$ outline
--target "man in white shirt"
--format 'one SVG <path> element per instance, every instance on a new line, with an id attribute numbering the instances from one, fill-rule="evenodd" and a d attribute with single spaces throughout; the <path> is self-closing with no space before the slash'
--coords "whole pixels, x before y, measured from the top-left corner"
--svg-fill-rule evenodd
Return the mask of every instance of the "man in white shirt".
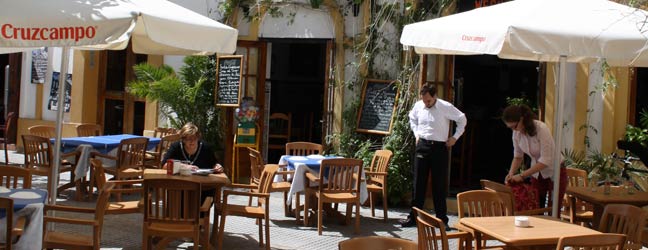
<path id="1" fill-rule="evenodd" d="M 449 231 L 446 202 L 448 181 L 448 151 L 463 133 L 467 122 L 465 114 L 448 102 L 436 97 L 437 87 L 432 84 L 425 84 L 420 89 L 421 100 L 417 101 L 409 114 L 410 126 L 416 138 L 416 145 L 413 182 L 414 185 L 412 207 L 423 208 L 425 200 L 428 177 L 432 171 L 432 187 L 434 208 L 436 217 L 442 220 Z M 407 219 L 401 222 L 401 227 L 411 227 L 417 225 L 413 209 Z M 456 121 L 456 129 L 453 135 L 449 137 L 450 121 Z"/>

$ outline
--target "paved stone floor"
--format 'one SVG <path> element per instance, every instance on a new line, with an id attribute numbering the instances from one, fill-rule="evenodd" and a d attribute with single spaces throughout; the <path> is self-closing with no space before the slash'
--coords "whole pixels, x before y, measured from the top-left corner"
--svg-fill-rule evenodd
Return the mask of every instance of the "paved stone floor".
<path id="1" fill-rule="evenodd" d="M 353 225 L 340 225 L 337 220 L 325 217 L 323 225 L 323 234 L 318 236 L 316 226 L 309 226 L 297 225 L 294 218 L 283 216 L 282 194 L 276 193 L 271 195 L 270 227 L 271 249 L 337 249 L 338 242 L 354 237 L 376 235 L 396 237 L 417 241 L 416 227 L 401 228 L 397 221 L 405 217 L 408 211 L 406 208 L 390 208 L 388 212 L 389 218 L 388 222 L 383 222 L 381 209 L 376 210 L 377 218 L 372 218 L 369 207 L 361 207 L 361 232 L 357 235 L 353 233 Z M 142 242 L 141 235 L 142 214 L 129 214 L 127 215 L 107 215 L 104 220 L 101 249 L 141 249 Z M 259 249 L 258 240 L 258 227 L 253 219 L 232 216 L 227 218 L 223 245 L 223 249 Z M 61 204 L 88 207 L 94 207 L 94 201 L 86 201 L 78 202 L 65 199 L 65 197 L 73 197 L 74 191 L 70 189 L 60 195 L 57 203 Z M 168 249 L 190 249 L 193 244 L 189 242 L 174 241 Z M 88 229 L 61 225 L 56 226 L 56 230 L 87 233 Z M 33 180 L 33 186 L 37 188 L 45 188 L 46 178 L 35 176 Z M 24 156 L 11 151 L 10 162 L 21 165 Z M 64 174 L 61 178 L 61 183 L 69 182 L 69 175 Z M 453 225 L 457 221 L 457 216 L 450 216 L 450 224 Z M 247 203 L 247 199 L 240 198 L 233 200 L 238 203 Z M 450 249 L 456 249 L 456 242 L 451 242 Z M 0 162 L 4 161 L 4 154 L 0 154 Z M 138 199 L 139 197 L 127 197 L 123 199 Z M 345 211 L 343 204 L 339 210 Z"/>

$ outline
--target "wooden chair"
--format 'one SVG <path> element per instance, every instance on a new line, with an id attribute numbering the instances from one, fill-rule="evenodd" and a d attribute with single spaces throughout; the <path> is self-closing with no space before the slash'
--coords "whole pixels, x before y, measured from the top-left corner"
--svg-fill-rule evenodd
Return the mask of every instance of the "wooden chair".
<path id="1" fill-rule="evenodd" d="M 271 189 L 272 179 L 278 169 L 278 165 L 271 164 L 265 166 L 261 175 L 260 180 L 255 192 L 230 190 L 224 190 L 223 195 L 223 200 L 221 214 L 220 226 L 218 234 L 218 249 L 223 249 L 222 247 L 224 234 L 224 228 L 227 216 L 241 216 L 251 218 L 255 218 L 259 227 L 259 246 L 263 246 L 264 239 L 263 234 L 263 221 L 265 221 L 265 249 L 270 250 L 269 215 L 269 207 L 270 197 L 269 192 Z M 230 204 L 228 202 L 229 196 L 244 196 L 257 198 L 257 206 L 246 205 Z M 255 189 L 255 185 L 236 184 L 232 183 L 231 187 L 236 188 L 251 189 Z"/>
<path id="2" fill-rule="evenodd" d="M 316 154 L 320 154 L 320 155 L 324 153 L 324 149 L 322 145 L 320 144 L 308 142 L 290 142 L 285 145 L 286 149 L 285 154 L 287 155 L 300 156 L 304 156 Z"/>
<path id="3" fill-rule="evenodd" d="M 472 239 L 472 235 L 467 232 L 458 232 L 448 233 L 446 232 L 444 223 L 439 219 L 424 211 L 414 206 L 413 208 L 416 214 L 418 238 L 418 250 L 449 250 L 448 239 L 458 239 L 460 248 L 465 244 L 464 249 L 468 250 L 472 249 L 471 245 Z M 438 246 L 439 242 L 441 243 L 441 247 Z"/>
<path id="4" fill-rule="evenodd" d="M 515 197 L 511 188 L 501 183 L 496 182 L 484 179 L 483 178 L 480 182 L 483 189 L 494 191 L 498 193 L 504 200 L 511 204 L 511 208 L 513 209 L 513 215 L 542 215 L 551 213 L 551 207 L 533 209 L 529 210 L 525 210 L 515 211 L 516 204 Z"/>
<path id="5" fill-rule="evenodd" d="M 612 233 L 625 234 L 627 237 L 624 249 L 642 249 L 642 233 L 646 224 L 647 212 L 640 208 L 632 205 L 624 204 L 610 204 L 605 206 L 604 211 L 599 226 L 598 231 L 606 233 Z"/>
<path id="6" fill-rule="evenodd" d="M 510 202 L 502 198 L 500 194 L 494 191 L 488 190 L 470 190 L 472 191 L 467 191 L 457 194 L 458 214 L 459 219 L 466 217 L 480 217 L 503 216 L 508 216 L 513 215 L 513 208 Z M 474 239 L 476 239 L 474 230 L 463 226 L 460 224 L 456 224 L 456 227 L 461 230 L 472 234 Z M 481 242 L 475 242 L 475 244 L 481 244 L 482 248 L 490 248 L 485 245 L 487 237 L 481 237 L 483 241 Z M 503 246 L 493 246 L 499 248 Z"/>
<path id="7" fill-rule="evenodd" d="M 577 236 L 561 237 L 555 250 L 574 249 L 581 249 L 604 250 L 622 250 L 626 239 L 626 236 L 622 234 L 614 234 L 607 233 L 603 234 L 597 234 Z"/>
<path id="8" fill-rule="evenodd" d="M 250 159 L 251 167 L 251 179 L 250 184 L 254 185 L 258 185 L 260 182 L 261 174 L 266 165 L 277 165 L 275 164 L 264 164 L 262 156 L 260 152 L 252 148 L 248 147 Z M 285 171 L 276 171 L 275 175 L 283 175 L 283 181 L 273 182 L 271 188 L 269 192 L 282 192 L 284 196 L 283 202 L 284 208 L 284 212 L 285 216 L 290 216 L 290 207 L 286 203 L 288 196 L 288 192 L 290 191 L 291 183 L 287 181 L 287 176 L 289 172 Z"/>
<path id="9" fill-rule="evenodd" d="M 8 145 L 7 145 L 10 141 L 10 134 L 14 125 L 16 118 L 16 116 L 14 112 L 9 112 L 5 120 L 5 124 L 1 125 L 0 127 L 0 131 L 2 131 L 3 135 L 4 136 L 0 137 L 0 141 L 2 142 L 5 155 L 5 164 L 7 165 L 9 164 Z"/>
<path id="10" fill-rule="evenodd" d="M 201 183 L 180 179 L 144 179 L 144 186 L 145 193 L 144 198 L 143 243 L 143 249 L 151 249 L 154 241 L 152 241 L 153 237 L 176 238 L 185 237 L 192 238 L 194 245 L 194 249 L 198 249 L 198 245 L 201 244 L 207 248 L 209 243 L 205 231 L 208 231 L 209 224 L 205 225 L 205 220 L 209 217 L 201 219 L 200 214 L 201 207 L 210 207 L 213 201 L 210 196 L 201 205 Z M 204 232 L 201 235 L 201 226 Z M 163 240 L 158 243 L 167 243 Z"/>
<path id="11" fill-rule="evenodd" d="M 361 172 L 363 164 L 362 160 L 356 159 L 341 158 L 337 159 L 322 159 L 319 176 L 315 176 L 312 172 L 305 172 L 305 209 L 305 213 L 309 212 L 310 197 L 316 197 L 318 204 L 317 210 L 318 222 L 318 234 L 322 235 L 322 214 L 324 207 L 324 203 L 347 203 L 347 220 L 350 218 L 351 210 L 354 205 L 356 209 L 355 226 L 355 233 L 359 233 L 360 225 L 360 194 Z M 305 224 L 308 224 L 308 216 L 304 215 Z M 312 187 L 311 183 L 319 184 L 316 187 Z"/>
<path id="12" fill-rule="evenodd" d="M 306 156 L 316 154 L 322 155 L 324 152 L 324 147 L 320 144 L 313 143 L 309 142 L 290 142 L 285 145 L 286 148 L 285 155 L 302 156 Z M 296 192 L 295 197 L 295 207 L 294 212 L 296 220 L 298 224 L 300 223 L 301 203 L 300 198 L 300 194 Z M 294 171 L 289 171 L 285 170 L 287 175 L 294 175 Z"/>
<path id="13" fill-rule="evenodd" d="M 387 183 L 388 167 L 391 159 L 393 155 L 392 151 L 388 150 L 377 150 L 374 155 L 371 163 L 369 171 L 366 172 L 367 180 L 367 190 L 369 193 L 369 202 L 370 204 L 372 217 L 375 217 L 374 202 L 374 194 L 378 193 L 382 195 L 383 209 L 384 216 L 383 217 L 385 223 L 388 219 L 387 194 Z"/>
<path id="14" fill-rule="evenodd" d="M 0 185 L 5 187 L 14 189 L 18 188 L 31 189 L 31 174 L 29 170 L 24 168 L 19 167 L 7 166 L 0 166 Z M 19 185 L 20 182 L 23 185 Z"/>
<path id="15" fill-rule="evenodd" d="M 91 163 L 90 163 L 93 181 L 90 182 L 96 183 L 97 188 L 101 190 L 109 183 L 114 184 L 114 188 L 111 190 L 110 195 L 117 194 L 140 194 L 140 196 L 143 194 L 142 179 L 130 180 L 115 180 L 107 181 L 102 163 L 99 159 L 91 159 Z M 139 199 L 134 201 L 122 201 L 108 202 L 108 206 L 106 210 L 106 214 L 119 214 L 140 213 L 143 208 L 143 202 Z"/>
<path id="16" fill-rule="evenodd" d="M 43 125 L 35 125 L 28 128 L 30 135 L 34 135 L 46 138 L 48 139 L 57 137 L 56 136 L 55 126 Z"/>
<path id="17" fill-rule="evenodd" d="M 5 242 L 0 242 L 0 249 L 4 249 L 11 250 L 13 243 L 13 226 L 14 228 L 13 221 L 13 199 L 9 198 L 0 197 L 0 211 L 3 212 L 6 219 L 6 222 L 4 226 L 5 238 Z"/>
<path id="18" fill-rule="evenodd" d="M 156 147 L 155 151 L 146 151 L 146 157 L 147 167 L 158 168 L 162 168 L 163 163 L 161 161 L 164 155 L 171 145 L 173 143 L 181 140 L 181 135 L 177 134 L 170 134 L 162 137 L 160 143 Z"/>
<path id="19" fill-rule="evenodd" d="M 87 123 L 83 124 L 80 124 L 76 126 L 77 135 L 78 137 L 99 136 L 103 135 L 103 131 L 101 125 L 97 124 Z"/>
<path id="20" fill-rule="evenodd" d="M 291 134 L 291 114 L 278 113 L 274 113 L 270 115 L 269 120 L 268 145 L 268 150 L 278 150 L 285 151 L 286 143 L 290 142 Z"/>
<path id="21" fill-rule="evenodd" d="M 29 170 L 31 175 L 48 176 L 48 183 L 47 187 L 48 191 L 48 195 L 52 195 L 51 185 L 49 185 L 49 181 L 55 181 L 50 178 L 52 170 L 53 159 L 52 146 L 48 138 L 32 135 L 22 135 L 24 150 L 24 160 L 25 168 Z M 67 162 L 62 162 L 59 167 L 56 177 L 58 178 L 59 174 L 66 172 L 70 172 L 71 178 L 71 182 L 57 188 L 59 193 L 70 187 L 76 186 L 77 194 L 77 198 L 80 198 L 81 190 L 80 181 L 75 181 L 75 176 L 74 171 L 75 165 L 70 164 Z M 70 157 L 74 157 L 78 159 L 78 151 L 62 154 L 61 153 L 61 158 Z"/>
<path id="22" fill-rule="evenodd" d="M 157 127 L 154 129 L 154 133 L 153 137 L 159 138 L 163 138 L 165 136 L 173 134 L 177 134 L 177 132 L 175 128 L 169 128 Z"/>
<path id="23" fill-rule="evenodd" d="M 31 175 L 30 171 L 24 168 L 9 166 L 0 166 L 0 185 L 9 188 L 14 189 L 18 188 L 29 189 L 31 188 Z M 21 216 L 16 219 L 13 226 L 12 233 L 15 236 L 20 236 L 23 234 L 26 224 L 26 217 Z M 23 185 L 19 185 L 20 182 Z"/>
<path id="24" fill-rule="evenodd" d="M 576 198 L 575 204 L 570 204 L 571 199 L 568 199 L 567 195 L 565 195 L 563 203 L 563 207 L 562 211 L 560 215 L 561 219 L 567 220 L 571 223 L 579 223 L 588 225 L 592 222 L 593 218 L 593 209 L 592 205 L 586 202 Z M 574 168 L 570 168 L 566 168 L 566 172 L 568 179 L 568 186 L 577 187 L 587 187 L 588 183 L 587 172 L 583 170 Z M 573 212 L 574 216 L 571 215 Z"/>
<path id="25" fill-rule="evenodd" d="M 109 183 L 100 191 L 95 208 L 90 208 L 76 207 L 57 205 L 45 205 L 45 215 L 43 219 L 44 224 L 43 227 L 44 231 L 43 238 L 43 249 L 89 249 L 98 250 L 100 249 L 102 229 L 105 213 L 110 193 L 115 184 Z M 76 228 L 81 227 L 91 227 L 92 235 L 82 234 L 78 234 L 68 233 L 74 230 L 65 230 L 61 229 L 61 223 L 66 224 L 75 225 Z M 79 219 L 79 213 L 94 214 L 94 219 Z M 49 223 L 56 223 L 55 231 L 51 231 L 47 229 L 54 229 L 54 227 L 46 225 Z M 60 211 L 57 213 L 47 214 L 50 211 Z"/>
<path id="26" fill-rule="evenodd" d="M 117 155 L 115 156 L 106 154 L 102 154 L 98 152 L 91 152 L 91 158 L 103 158 L 115 161 L 115 165 L 111 166 L 104 166 L 105 172 L 114 176 L 116 180 L 135 179 L 139 179 L 143 176 L 144 162 L 144 157 L 148 143 L 148 138 L 144 137 L 135 137 L 137 138 L 122 139 L 117 149 Z M 117 194 L 117 200 L 121 202 L 121 194 Z"/>
<path id="27" fill-rule="evenodd" d="M 412 241 L 400 238 L 391 237 L 383 236 L 368 236 L 364 237 L 360 237 L 352 238 L 345 240 L 339 242 L 338 247 L 339 250 L 392 250 L 396 249 L 401 250 L 417 250 L 417 243 Z"/>

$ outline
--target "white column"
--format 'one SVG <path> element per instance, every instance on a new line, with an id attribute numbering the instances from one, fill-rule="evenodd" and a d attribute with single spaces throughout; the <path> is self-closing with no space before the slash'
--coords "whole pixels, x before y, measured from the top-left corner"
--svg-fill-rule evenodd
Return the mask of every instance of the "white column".
<path id="1" fill-rule="evenodd" d="M 588 94 L 595 91 L 595 93 L 588 96 L 587 109 L 592 111 L 588 113 L 589 117 L 585 120 L 589 125 L 595 129 L 588 129 L 587 134 L 590 142 L 590 146 L 586 151 L 596 151 L 600 152 L 602 143 L 602 137 L 601 132 L 603 127 L 604 97 L 605 93 L 598 89 L 604 82 L 603 74 L 601 64 L 601 62 L 596 62 L 589 65 L 590 66 L 588 84 Z"/>

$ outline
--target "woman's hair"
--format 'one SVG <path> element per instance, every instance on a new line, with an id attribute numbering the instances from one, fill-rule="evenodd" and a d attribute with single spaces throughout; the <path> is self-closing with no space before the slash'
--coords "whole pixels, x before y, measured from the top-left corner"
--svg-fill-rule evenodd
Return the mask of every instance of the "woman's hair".
<path id="1" fill-rule="evenodd" d="M 178 133 L 180 134 L 183 139 L 190 136 L 195 136 L 198 138 L 202 137 L 201 136 L 200 132 L 197 126 L 190 122 L 189 122 L 182 127 Z"/>
<path id="2" fill-rule="evenodd" d="M 537 131 L 536 132 L 536 127 L 534 123 L 535 115 L 531 109 L 527 106 L 522 104 L 520 105 L 511 105 L 504 109 L 502 116 L 502 120 L 505 122 L 517 122 L 522 121 L 524 128 L 526 134 L 530 136 L 535 136 Z"/>

